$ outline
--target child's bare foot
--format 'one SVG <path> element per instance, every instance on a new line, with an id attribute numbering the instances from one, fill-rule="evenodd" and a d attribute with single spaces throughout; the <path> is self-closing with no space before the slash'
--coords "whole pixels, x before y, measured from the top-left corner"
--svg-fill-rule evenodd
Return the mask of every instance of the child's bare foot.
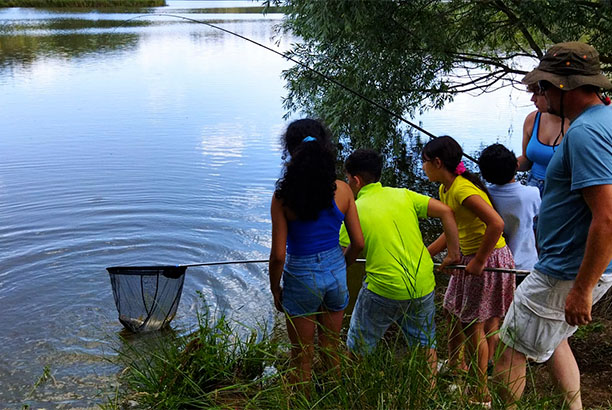
<path id="1" fill-rule="evenodd" d="M 468 397 L 468 404 L 476 406 L 480 406 L 489 410 L 492 406 L 492 401 L 491 396 L 487 388 L 478 388 L 472 387 L 467 389 L 466 393 Z"/>

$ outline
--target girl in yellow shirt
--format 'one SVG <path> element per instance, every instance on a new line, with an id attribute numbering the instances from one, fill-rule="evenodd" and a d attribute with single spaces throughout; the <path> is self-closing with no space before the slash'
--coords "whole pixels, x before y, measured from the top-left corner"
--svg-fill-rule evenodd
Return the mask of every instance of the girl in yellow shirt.
<path id="1" fill-rule="evenodd" d="M 478 382 L 477 390 L 472 393 L 472 401 L 490 405 L 490 397 L 487 386 L 487 364 L 494 351 L 498 338 L 496 332 L 513 299 L 515 280 L 512 274 L 484 271 L 484 267 L 497 267 L 514 268 L 513 257 L 502 235 L 504 224 L 502 219 L 492 206 L 486 188 L 477 176 L 467 171 L 462 161 L 463 151 L 459 144 L 448 135 L 431 140 L 422 150 L 423 170 L 431 182 L 440 182 L 440 200 L 453 209 L 459 232 L 459 239 L 462 256 L 461 263 L 466 265 L 466 270 L 453 270 L 444 299 L 444 308 L 459 326 L 451 325 L 449 337 L 449 365 L 459 368 L 466 368 L 459 360 L 459 353 L 465 335 L 467 357 L 470 361 L 469 370 Z M 427 248 L 432 257 L 446 248 L 446 240 L 443 234 Z"/>

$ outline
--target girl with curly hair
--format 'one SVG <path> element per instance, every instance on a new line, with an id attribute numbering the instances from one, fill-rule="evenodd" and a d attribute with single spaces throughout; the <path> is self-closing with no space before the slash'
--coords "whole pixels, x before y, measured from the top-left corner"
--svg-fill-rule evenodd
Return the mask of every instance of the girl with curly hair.
<path id="1" fill-rule="evenodd" d="M 272 229 L 272 244 L 269 264 L 270 284 L 276 310 L 286 313 L 288 334 L 292 345 L 291 355 L 293 368 L 292 382 L 310 382 L 315 332 L 319 328 L 318 341 L 328 367 L 337 368 L 338 364 L 337 348 L 344 310 L 348 304 L 349 296 L 346 280 L 346 266 L 354 262 L 364 245 L 353 194 L 347 183 L 336 179 L 335 164 L 335 154 L 328 129 L 319 121 L 311 119 L 302 119 L 291 122 L 282 138 L 284 165 L 282 176 L 277 182 L 271 205 Z M 339 230 L 344 221 L 350 238 L 350 245 L 343 251 L 339 245 Z"/>

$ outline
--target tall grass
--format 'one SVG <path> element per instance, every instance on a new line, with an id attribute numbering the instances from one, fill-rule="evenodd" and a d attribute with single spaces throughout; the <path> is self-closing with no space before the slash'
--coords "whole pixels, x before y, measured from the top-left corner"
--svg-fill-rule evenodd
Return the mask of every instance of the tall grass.
<path id="1" fill-rule="evenodd" d="M 252 331 L 245 337 L 240 337 L 237 327 L 223 317 L 216 319 L 205 309 L 198 314 L 198 328 L 190 335 L 180 336 L 171 333 L 159 334 L 146 343 L 130 344 L 120 352 L 118 360 L 124 369 L 120 376 L 121 388 L 102 407 L 106 409 L 116 409 L 136 405 L 141 408 L 168 409 L 198 408 L 293 409 L 479 409 L 469 403 L 464 387 L 475 383 L 463 375 L 439 374 L 432 378 L 424 350 L 408 348 L 400 331 L 390 332 L 371 354 L 357 359 L 341 348 L 340 378 L 335 371 L 323 372 L 321 363 L 314 362 L 313 382 L 303 387 L 289 384 L 289 345 L 287 341 L 275 339 Z M 534 379 L 528 378 L 528 392 L 519 405 L 519 409 L 560 409 L 560 400 L 549 391 L 539 394 L 535 388 Z M 442 326 L 438 333 L 439 346 L 445 346 L 445 330 Z M 494 395 L 494 402 L 501 407 L 498 397 Z M 438 351 L 442 357 L 445 353 L 443 348 Z"/>
<path id="2" fill-rule="evenodd" d="M 193 333 L 183 336 L 163 332 L 143 343 L 126 344 L 123 349 L 119 349 L 118 361 L 125 368 L 120 377 L 123 388 L 118 392 L 118 396 L 102 407 L 111 408 L 120 408 L 122 403 L 135 402 L 146 408 L 172 409 L 189 408 L 208 408 L 221 405 L 225 402 L 242 401 L 262 382 L 256 378 L 263 373 L 265 366 L 277 361 L 278 343 L 265 336 L 260 336 L 253 330 L 245 341 L 239 337 L 237 332 L 224 317 L 215 319 L 206 308 L 202 313 L 198 313 L 198 327 Z"/>
<path id="3" fill-rule="evenodd" d="M 165 0 L 0 0 L 0 7 L 28 7 L 51 8 L 69 7 L 76 8 L 98 8 L 121 7 L 152 7 L 165 6 L 166 4 Z"/>

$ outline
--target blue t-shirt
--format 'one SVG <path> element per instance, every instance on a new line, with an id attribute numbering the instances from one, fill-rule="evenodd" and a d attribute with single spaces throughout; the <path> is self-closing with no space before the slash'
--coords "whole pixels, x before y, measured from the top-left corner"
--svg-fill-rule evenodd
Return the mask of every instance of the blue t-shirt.
<path id="1" fill-rule="evenodd" d="M 554 154 L 547 168 L 546 177 L 537 229 L 538 235 L 538 244 L 540 248 L 539 259 L 534 268 L 545 274 L 564 280 L 572 280 L 576 277 L 584 256 L 586 241 L 592 218 L 591 212 L 581 194 L 581 189 L 592 186 L 612 184 L 612 108 L 604 105 L 596 105 L 589 108 L 573 121 L 564 138 Z M 603 273 L 612 273 L 612 262 Z"/>

